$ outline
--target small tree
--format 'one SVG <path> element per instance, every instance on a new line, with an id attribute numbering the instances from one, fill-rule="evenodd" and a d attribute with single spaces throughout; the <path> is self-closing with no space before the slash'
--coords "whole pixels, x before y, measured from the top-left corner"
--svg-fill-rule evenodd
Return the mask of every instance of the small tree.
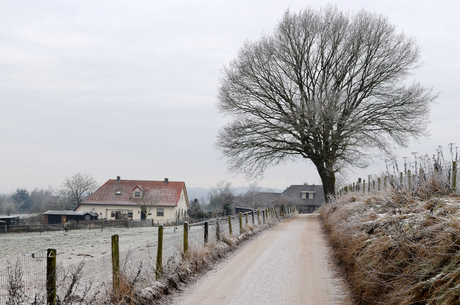
<path id="1" fill-rule="evenodd" d="M 87 174 L 76 173 L 72 176 L 65 179 L 60 189 L 56 191 L 56 195 L 58 199 L 59 204 L 65 209 L 72 209 L 76 207 L 85 199 L 95 191 L 99 186 L 95 179 Z"/>
<path id="2" fill-rule="evenodd" d="M 15 204 L 17 208 L 21 211 L 30 211 L 31 208 L 33 203 L 29 193 L 27 189 L 17 189 L 16 192 L 11 195 L 11 199 Z"/>
<path id="3" fill-rule="evenodd" d="M 161 191 L 162 190 L 155 190 L 145 189 L 140 200 L 135 203 L 139 206 L 140 206 L 141 210 L 141 218 L 142 220 L 147 219 L 151 212 L 154 207 L 158 207 L 159 203 L 163 200 L 164 197 Z"/>
<path id="4" fill-rule="evenodd" d="M 36 188 L 31 192 L 30 196 L 33 203 L 32 207 L 32 211 L 36 211 L 36 212 L 49 210 L 50 209 L 56 208 L 57 204 L 55 196 L 53 195 L 53 191 L 51 188 L 47 190 L 42 189 L 38 189 Z"/>
<path id="5" fill-rule="evenodd" d="M 231 183 L 224 180 L 218 182 L 216 187 L 211 190 L 209 197 L 209 203 L 208 208 L 215 213 L 218 214 L 230 215 L 233 214 L 233 208 L 235 196 L 234 191 L 231 187 Z"/>
<path id="6" fill-rule="evenodd" d="M 219 92 L 218 109 L 234 119 L 219 132 L 217 146 L 228 159 L 231 171 L 246 173 L 248 177 L 259 176 L 269 167 L 301 157 L 312 162 L 316 166 L 326 196 L 335 193 L 336 174 L 348 165 L 362 167 L 367 166 L 372 155 L 378 152 L 388 154 L 393 143 L 406 147 L 410 138 L 418 138 L 425 135 L 431 103 L 437 97 L 418 83 L 407 85 L 405 80 L 419 64 L 420 52 L 415 40 L 397 32 L 385 17 L 369 13 L 363 10 L 354 15 L 341 12 L 336 8 L 330 6 L 322 10 L 306 9 L 297 14 L 286 11 L 273 35 L 264 37 L 257 42 L 246 42 L 236 58 L 225 69 Z"/>
<path id="7" fill-rule="evenodd" d="M 260 192 L 260 187 L 257 186 L 257 182 L 252 182 L 249 189 L 243 196 L 243 201 L 247 204 L 245 205 L 255 209 L 260 208 L 262 203 L 258 201 L 258 195 Z"/>
<path id="8" fill-rule="evenodd" d="M 191 202 L 190 207 L 188 210 L 188 213 L 191 218 L 199 219 L 207 217 L 209 217 L 208 213 L 207 213 L 203 210 L 201 205 L 198 199 L 196 198 Z"/>
<path id="9" fill-rule="evenodd" d="M 14 212 L 16 207 L 15 206 L 14 202 L 10 199 L 9 199 L 2 201 L 2 212 L 8 216 L 9 216 Z"/>

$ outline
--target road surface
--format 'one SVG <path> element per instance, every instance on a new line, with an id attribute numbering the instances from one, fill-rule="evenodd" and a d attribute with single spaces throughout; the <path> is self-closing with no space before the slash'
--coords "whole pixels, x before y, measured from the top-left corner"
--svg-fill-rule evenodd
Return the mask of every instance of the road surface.
<path id="1" fill-rule="evenodd" d="M 330 259 L 329 251 L 317 214 L 302 214 L 290 218 L 280 223 L 270 230 L 264 232 L 243 246 L 171 300 L 171 305 L 181 305 L 252 304 L 289 305 L 302 304 L 309 305 L 338 304 L 352 304 L 348 298 L 343 280 L 337 277 Z"/>

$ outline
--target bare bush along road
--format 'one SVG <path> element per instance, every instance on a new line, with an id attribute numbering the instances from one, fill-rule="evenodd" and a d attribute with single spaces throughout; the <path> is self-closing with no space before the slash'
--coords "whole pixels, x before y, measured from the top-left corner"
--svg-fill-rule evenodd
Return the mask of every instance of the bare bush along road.
<path id="1" fill-rule="evenodd" d="M 305 214 L 292 217 L 280 223 L 273 228 L 261 234 L 247 243 L 183 291 L 170 302 L 174 305 L 251 304 L 289 305 L 302 304 L 312 305 L 335 304 L 351 304 L 344 283 L 334 271 L 334 266 L 331 262 L 329 250 L 317 214 Z"/>

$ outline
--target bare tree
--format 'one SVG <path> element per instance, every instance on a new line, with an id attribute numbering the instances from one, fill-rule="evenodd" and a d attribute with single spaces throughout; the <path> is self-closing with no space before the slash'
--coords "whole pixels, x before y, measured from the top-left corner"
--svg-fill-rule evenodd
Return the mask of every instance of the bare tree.
<path id="1" fill-rule="evenodd" d="M 256 183 L 255 181 L 250 184 L 250 188 L 242 195 L 240 195 L 235 198 L 238 205 L 252 208 L 256 209 L 262 206 L 262 203 L 258 195 L 260 192 L 260 187 L 258 187 L 257 182 Z"/>
<path id="2" fill-rule="evenodd" d="M 162 201 L 164 197 L 163 193 L 160 191 L 162 190 L 145 189 L 142 195 L 142 196 L 136 203 L 141 209 L 141 218 L 142 220 L 147 219 L 151 212 L 154 207 L 158 207 L 159 205 Z"/>
<path id="3" fill-rule="evenodd" d="M 72 176 L 65 179 L 60 189 L 56 191 L 57 200 L 63 208 L 74 208 L 95 191 L 99 186 L 97 182 L 94 178 L 87 174 L 76 173 Z"/>
<path id="4" fill-rule="evenodd" d="M 50 186 L 50 188 L 46 190 L 42 189 L 38 189 L 36 188 L 30 193 L 30 197 L 32 201 L 32 206 L 31 210 L 34 211 L 45 211 L 51 209 L 56 208 L 57 204 L 53 189 Z"/>
<path id="5" fill-rule="evenodd" d="M 315 166 L 322 180 L 325 195 L 334 194 L 336 175 L 340 170 L 348 166 L 366 167 L 375 153 L 390 154 L 391 143 L 406 146 L 410 138 L 418 138 L 425 135 L 431 103 L 436 97 L 431 90 L 423 87 L 418 82 L 407 86 L 405 80 L 419 64 L 420 52 L 415 40 L 397 32 L 385 17 L 369 13 L 363 10 L 353 15 L 341 12 L 335 7 L 330 6 L 318 11 L 308 8 L 297 14 L 287 11 L 272 35 L 255 42 L 246 42 L 236 58 L 225 68 L 219 94 L 218 108 L 224 114 L 235 119 L 220 130 L 216 145 L 229 160 L 229 167 L 232 171 L 246 173 L 248 177 L 261 176 L 266 168 L 300 157 L 310 160 Z"/>
<path id="6" fill-rule="evenodd" d="M 221 215 L 221 214 L 225 215 L 229 215 L 233 214 L 233 209 L 235 198 L 234 190 L 232 187 L 231 183 L 224 180 L 217 182 L 216 187 L 213 187 L 209 195 L 209 203 L 208 207 L 213 213 L 214 211 L 214 216 Z"/>
<path id="7" fill-rule="evenodd" d="M 12 212 L 16 209 L 16 207 L 12 199 L 10 198 L 6 198 L 2 203 L 2 212 L 8 216 L 10 216 Z"/>

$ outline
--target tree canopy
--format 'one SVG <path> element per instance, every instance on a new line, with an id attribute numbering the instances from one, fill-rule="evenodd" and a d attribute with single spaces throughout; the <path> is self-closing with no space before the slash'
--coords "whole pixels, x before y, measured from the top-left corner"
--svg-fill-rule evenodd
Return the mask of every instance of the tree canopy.
<path id="1" fill-rule="evenodd" d="M 77 173 L 72 176 L 65 179 L 60 190 L 58 192 L 58 199 L 61 204 L 64 208 L 74 208 L 95 191 L 99 186 L 96 180 L 88 174 Z"/>
<path id="2" fill-rule="evenodd" d="M 389 23 L 386 17 L 370 13 L 363 10 L 355 14 L 341 12 L 335 7 L 329 6 L 318 11 L 308 8 L 297 13 L 286 11 L 272 35 L 267 35 L 254 42 L 246 42 L 234 60 L 224 68 L 217 105 L 222 113 L 234 119 L 220 130 L 216 145 L 228 160 L 231 171 L 245 173 L 249 177 L 259 176 L 269 167 L 301 157 L 311 161 L 316 167 L 323 184 L 325 195 L 334 194 L 336 174 L 346 166 L 366 167 L 373 152 L 390 153 L 392 144 L 406 146 L 409 139 L 425 136 L 431 103 L 436 97 L 430 90 L 415 82 L 409 85 L 406 78 L 419 66 L 420 51 L 414 39 L 396 31 L 395 26 Z"/>
<path id="3" fill-rule="evenodd" d="M 233 208 L 235 197 L 234 190 L 231 186 L 231 183 L 223 180 L 217 183 L 216 187 L 212 188 L 209 194 L 209 203 L 208 208 L 212 211 L 217 212 L 217 215 L 233 215 Z"/>

